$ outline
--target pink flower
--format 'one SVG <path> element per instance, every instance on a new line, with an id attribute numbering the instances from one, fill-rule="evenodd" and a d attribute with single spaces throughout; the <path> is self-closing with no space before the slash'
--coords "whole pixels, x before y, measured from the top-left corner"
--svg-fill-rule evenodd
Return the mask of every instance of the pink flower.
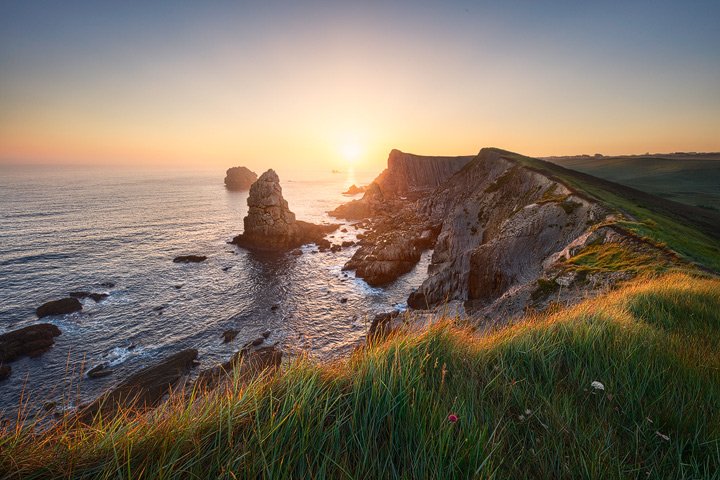
<path id="1" fill-rule="evenodd" d="M 453 413 L 451 413 L 447 418 L 450 423 L 456 423 L 458 420 L 459 419 L 457 415 Z"/>

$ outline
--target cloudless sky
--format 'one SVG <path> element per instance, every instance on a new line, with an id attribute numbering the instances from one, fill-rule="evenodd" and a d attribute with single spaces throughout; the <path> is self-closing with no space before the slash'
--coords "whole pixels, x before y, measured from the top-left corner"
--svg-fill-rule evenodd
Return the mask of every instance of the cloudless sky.
<path id="1" fill-rule="evenodd" d="M 225 167 L 233 165 L 339 168 L 351 161 L 368 168 L 381 168 L 391 147 L 422 154 L 472 154 L 484 146 L 495 146 L 532 155 L 720 150 L 720 1 L 432 1 L 222 2 L 216 1 L 102 2 L 3 0 L 0 4 L 0 162 L 152 164 Z"/>

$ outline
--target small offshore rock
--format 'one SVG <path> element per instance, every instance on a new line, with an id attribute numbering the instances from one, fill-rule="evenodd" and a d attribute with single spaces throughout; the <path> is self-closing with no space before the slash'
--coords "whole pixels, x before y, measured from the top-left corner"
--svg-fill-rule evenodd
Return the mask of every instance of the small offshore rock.
<path id="1" fill-rule="evenodd" d="M 181 255 L 183 256 L 178 256 L 174 258 L 173 263 L 197 263 L 205 261 L 207 258 L 207 256 L 197 255 Z"/>
<path id="2" fill-rule="evenodd" d="M 42 318 L 47 316 L 67 314 L 82 310 L 82 305 L 77 298 L 68 297 L 62 299 L 46 302 L 36 309 L 36 313 L 39 318 Z"/>
<path id="3" fill-rule="evenodd" d="M 225 185 L 228 190 L 237 191 L 248 190 L 253 183 L 257 180 L 257 174 L 246 167 L 242 166 L 230 167 L 226 172 L 226 176 L 224 180 Z"/>
<path id="4" fill-rule="evenodd" d="M 8 378 L 11 374 L 11 367 L 8 365 L 0 364 L 0 381 L 2 381 Z"/>
<path id="5" fill-rule="evenodd" d="M 261 334 L 263 338 L 267 339 L 271 334 L 271 332 L 270 330 L 266 330 Z"/>
<path id="6" fill-rule="evenodd" d="M 224 332 L 223 333 L 223 343 L 228 343 L 235 339 L 239 332 L 239 330 L 233 329 L 229 329 Z"/>
<path id="7" fill-rule="evenodd" d="M 81 299 L 90 298 L 97 303 L 105 299 L 110 295 L 103 293 L 96 293 L 84 291 L 75 291 L 73 292 L 69 292 L 68 296 L 75 298 Z"/>
<path id="8" fill-rule="evenodd" d="M 88 378 L 99 378 L 107 376 L 113 373 L 113 370 L 109 369 L 107 363 L 103 363 L 91 368 L 87 373 Z"/>
<path id="9" fill-rule="evenodd" d="M 100 286 L 104 288 L 113 288 L 117 285 L 113 282 L 103 282 L 99 284 L 101 285 Z"/>
<path id="10" fill-rule="evenodd" d="M 264 342 L 265 338 L 266 337 L 258 337 L 250 343 L 253 346 L 258 346 L 262 344 Z"/>

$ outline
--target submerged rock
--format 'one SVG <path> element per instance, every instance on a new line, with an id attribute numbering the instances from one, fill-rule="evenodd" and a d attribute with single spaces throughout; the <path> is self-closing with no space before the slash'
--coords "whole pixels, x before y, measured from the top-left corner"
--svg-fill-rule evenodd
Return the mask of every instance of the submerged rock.
<path id="1" fill-rule="evenodd" d="M 228 190 L 248 190 L 250 187 L 257 179 L 256 173 L 243 166 L 229 168 L 226 172 L 226 176 L 224 180 L 225 185 Z"/>
<path id="2" fill-rule="evenodd" d="M 99 378 L 107 376 L 113 373 L 113 369 L 112 371 L 105 362 L 101 364 L 96 366 L 92 368 L 86 373 L 89 378 Z"/>
<path id="3" fill-rule="evenodd" d="M 197 349 L 186 349 L 167 358 L 155 365 L 142 369 L 125 380 L 90 404 L 79 411 L 79 417 L 81 421 L 89 422 L 98 415 L 110 415 L 118 409 L 131 407 L 142 408 L 154 407 L 160 402 L 162 398 L 178 380 L 190 371 L 198 354 Z"/>
<path id="4" fill-rule="evenodd" d="M 7 379 L 11 374 L 11 367 L 8 365 L 0 364 L 0 381 Z"/>
<path id="5" fill-rule="evenodd" d="M 82 305 L 77 298 L 69 297 L 61 299 L 47 302 L 36 309 L 36 313 L 39 318 L 42 318 L 47 316 L 67 314 L 82 310 Z"/>
<path id="6" fill-rule="evenodd" d="M 321 244 L 327 241 L 322 237 L 338 228 L 338 225 L 318 225 L 296 220 L 294 213 L 290 211 L 287 201 L 283 197 L 278 175 L 271 169 L 266 172 L 251 186 L 247 202 L 249 208 L 248 213 L 244 220 L 244 232 L 233 239 L 232 243 L 245 248 L 259 250 L 287 250 L 296 248 L 304 244 L 313 243 Z"/>
<path id="7" fill-rule="evenodd" d="M 81 299 L 90 298 L 97 303 L 105 299 L 110 295 L 103 293 L 98 293 L 83 291 L 74 291 L 67 294 L 71 297 Z"/>
<path id="8" fill-rule="evenodd" d="M 223 343 L 228 343 L 235 339 L 239 332 L 239 330 L 233 329 L 229 329 L 225 331 L 224 331 L 222 336 L 223 338 Z"/>
<path id="9" fill-rule="evenodd" d="M 26 327 L 0 335 L 0 364 L 5 364 L 23 356 L 36 357 L 50 349 L 54 343 L 54 337 L 61 335 L 61 332 L 57 326 L 46 323 Z M 11 372 L 8 369 L 7 374 Z"/>
<path id="10" fill-rule="evenodd" d="M 173 263 L 199 263 L 205 261 L 207 258 L 207 256 L 195 255 L 181 255 L 183 256 L 178 256 L 174 258 Z"/>

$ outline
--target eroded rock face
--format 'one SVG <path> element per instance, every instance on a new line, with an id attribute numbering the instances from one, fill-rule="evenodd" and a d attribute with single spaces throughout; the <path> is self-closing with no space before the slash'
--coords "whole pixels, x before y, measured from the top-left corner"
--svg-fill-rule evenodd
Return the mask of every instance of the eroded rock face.
<path id="1" fill-rule="evenodd" d="M 233 239 L 232 243 L 247 248 L 262 250 L 282 250 L 291 249 L 307 243 L 323 243 L 323 237 L 336 229 L 338 225 L 317 225 L 307 222 L 297 221 L 294 213 L 290 211 L 287 201 L 283 197 L 278 175 L 271 169 L 266 172 L 250 187 L 250 191 L 247 201 L 249 209 L 248 213 L 244 220 L 244 232 Z"/>
<path id="2" fill-rule="evenodd" d="M 406 153 L 393 149 L 390 153 L 388 159 L 388 167 L 375 180 L 386 197 L 397 196 L 404 196 L 431 191 L 443 183 L 453 175 L 459 171 L 475 157 L 474 155 L 452 157 L 430 156 L 423 156 Z"/>
<path id="3" fill-rule="evenodd" d="M 563 185 L 541 174 L 516 164 L 492 150 L 483 150 L 477 158 L 463 170 L 463 174 L 455 176 L 418 207 L 431 218 L 443 219 L 443 226 L 436 243 L 428 278 L 409 298 L 408 303 L 412 308 L 428 308 L 448 300 L 467 300 L 469 309 L 486 307 L 509 291 L 517 289 L 527 283 L 534 283 L 543 272 L 545 259 L 564 248 L 592 225 L 604 218 L 608 212 L 598 205 L 575 195 Z"/>
<path id="4" fill-rule="evenodd" d="M 250 187 L 258 178 L 256 173 L 243 166 L 239 166 L 237 167 L 233 167 L 227 170 L 224 182 L 227 189 L 230 190 L 248 190 Z"/>

